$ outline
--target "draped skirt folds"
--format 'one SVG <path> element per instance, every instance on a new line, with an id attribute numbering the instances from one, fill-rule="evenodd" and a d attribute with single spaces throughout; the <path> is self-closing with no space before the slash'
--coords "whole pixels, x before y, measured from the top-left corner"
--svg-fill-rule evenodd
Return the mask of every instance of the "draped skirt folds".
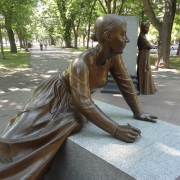
<path id="1" fill-rule="evenodd" d="M 146 95 L 150 94 L 154 94 L 157 91 L 155 86 L 151 71 L 150 58 L 149 50 L 145 49 L 143 49 L 139 51 L 138 60 L 137 76 L 138 80 L 138 87 L 141 95 L 142 94 Z"/>
<path id="2" fill-rule="evenodd" d="M 79 124 L 75 119 L 76 111 L 71 104 L 71 96 L 66 88 L 63 84 L 60 76 L 58 75 L 49 78 L 37 87 L 29 101 L 23 111 L 19 112 L 14 118 L 10 120 L 8 125 L 3 133 L 0 138 L 0 179 L 7 180 L 39 180 L 43 179 L 49 168 L 52 162 L 54 156 L 64 141 L 68 136 Z"/>

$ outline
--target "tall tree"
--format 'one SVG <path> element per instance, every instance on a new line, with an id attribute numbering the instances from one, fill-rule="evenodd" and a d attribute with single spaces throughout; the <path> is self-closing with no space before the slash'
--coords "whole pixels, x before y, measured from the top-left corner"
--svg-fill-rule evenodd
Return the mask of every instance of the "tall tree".
<path id="1" fill-rule="evenodd" d="M 176 0 L 153 0 L 155 1 L 147 0 L 143 0 L 143 1 L 145 12 L 147 15 L 150 21 L 157 30 L 159 34 L 158 43 L 158 57 L 156 63 L 156 67 L 167 68 L 169 68 L 170 44 L 171 46 L 171 35 L 174 18 L 176 10 Z"/>
<path id="2" fill-rule="evenodd" d="M 95 7 L 97 0 L 93 0 L 92 3 L 91 7 L 87 9 L 89 9 L 89 11 L 88 15 L 89 13 L 88 18 L 88 26 L 87 41 L 87 46 L 86 46 L 88 50 L 89 46 L 90 33 L 92 21 L 94 20 L 94 16 L 95 18 L 97 13 L 95 11 Z"/>
<path id="3" fill-rule="evenodd" d="M 39 14 L 39 18 L 38 18 L 40 23 L 43 27 L 45 30 L 44 32 L 46 33 L 50 40 L 50 45 L 56 45 L 56 41 L 57 37 L 60 37 L 57 34 L 58 31 L 60 31 L 61 27 L 60 23 L 59 14 L 57 6 L 57 3 L 53 0 L 41 0 L 41 12 L 37 13 Z"/>
<path id="4" fill-rule="evenodd" d="M 6 59 L 4 52 L 3 44 L 3 40 L 2 31 L 4 23 L 3 24 L 4 19 L 3 21 L 4 18 L 1 13 L 0 15 L 0 39 L 1 51 L 2 59 Z"/>
<path id="5" fill-rule="evenodd" d="M 98 1 L 100 4 L 105 14 L 120 14 L 118 15 L 122 14 L 123 8 L 123 6 L 126 0 L 98 0 Z"/>
<path id="6" fill-rule="evenodd" d="M 71 35 L 72 27 L 72 23 L 74 19 L 72 15 L 73 12 L 71 11 L 69 11 L 68 7 L 71 6 L 71 1 L 69 0 L 56 0 L 56 1 L 60 15 L 61 23 L 62 21 L 63 31 L 63 36 L 62 34 L 64 41 L 65 39 L 65 45 L 67 48 L 71 48 L 72 47 L 71 44 L 71 39 L 72 41 Z"/>
<path id="7" fill-rule="evenodd" d="M 26 13 L 27 15 L 27 10 L 32 7 L 35 6 L 38 0 L 1 0 L 0 3 L 0 14 L 2 14 L 5 18 L 5 28 L 6 28 L 9 39 L 10 45 L 10 52 L 13 53 L 17 53 L 17 49 L 14 36 L 14 31 L 13 31 L 16 27 L 19 21 L 23 21 L 25 17 L 26 18 L 27 18 Z M 27 23 L 29 22 L 27 21 L 26 21 Z"/>
<path id="8" fill-rule="evenodd" d="M 4 52 L 3 44 L 2 33 L 2 28 L 0 23 L 0 37 L 1 51 L 2 59 L 6 59 Z"/>
<path id="9" fill-rule="evenodd" d="M 174 44 L 178 43 L 179 45 L 178 49 L 177 50 L 176 55 L 180 55 L 180 26 L 179 22 L 180 18 L 180 0 L 178 0 L 176 6 L 176 10 L 177 8 L 174 21 L 173 26 L 172 36 L 174 39 L 173 45 Z"/>
<path id="10" fill-rule="evenodd" d="M 9 14 L 6 13 L 5 16 L 5 28 L 6 28 L 9 39 L 10 45 L 10 52 L 13 53 L 17 53 L 17 49 L 15 41 L 14 34 L 12 27 L 12 17 L 13 7 L 11 6 L 12 9 L 9 8 Z"/>
<path id="11" fill-rule="evenodd" d="M 23 10 L 20 10 L 23 12 L 19 13 L 18 18 L 15 19 L 15 25 L 13 26 L 16 34 L 17 34 L 19 40 L 20 46 L 20 48 L 25 48 L 26 45 L 27 47 L 27 41 L 30 41 L 31 39 L 31 35 L 33 34 L 33 30 L 32 23 L 34 21 L 35 17 L 34 18 L 35 13 L 33 7 L 29 7 L 27 4 L 27 6 L 23 6 Z"/>
<path id="12" fill-rule="evenodd" d="M 73 13 L 72 14 L 74 21 L 72 23 L 72 27 L 74 35 L 74 45 L 76 49 L 77 47 L 77 41 L 78 37 L 81 33 L 79 32 L 82 32 L 87 35 L 87 48 L 88 50 L 89 42 L 89 38 L 90 30 L 94 15 L 96 15 L 95 11 L 95 7 L 97 0 L 88 0 L 84 1 L 84 0 L 77 1 L 75 0 L 70 9 Z"/>

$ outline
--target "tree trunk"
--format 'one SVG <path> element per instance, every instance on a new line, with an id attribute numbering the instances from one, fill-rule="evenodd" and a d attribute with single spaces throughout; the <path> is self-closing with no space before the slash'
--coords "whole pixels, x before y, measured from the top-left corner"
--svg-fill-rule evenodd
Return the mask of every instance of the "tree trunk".
<path id="1" fill-rule="evenodd" d="M 73 17 L 66 17 L 66 11 L 67 13 L 66 5 L 66 1 L 64 0 L 57 0 L 57 4 L 60 15 L 61 21 L 62 19 L 62 24 L 64 28 L 63 39 L 64 39 L 66 48 L 70 48 L 72 47 L 71 44 L 71 34 L 72 26 L 71 26 L 73 21 L 72 18 Z"/>
<path id="2" fill-rule="evenodd" d="M 50 45 L 55 45 L 55 41 L 52 35 L 49 35 L 50 39 Z"/>
<path id="3" fill-rule="evenodd" d="M 74 37 L 74 48 L 77 49 L 78 48 L 77 43 L 78 36 L 75 34 Z"/>
<path id="4" fill-rule="evenodd" d="M 179 42 L 179 44 L 176 55 L 178 55 L 179 57 L 180 53 L 180 39 L 178 40 Z"/>
<path id="5" fill-rule="evenodd" d="M 90 30 L 91 26 L 92 16 L 93 10 L 96 4 L 97 0 L 94 0 L 93 4 L 91 8 L 91 10 L 89 14 L 89 19 L 88 26 L 87 39 L 87 50 L 89 48 L 89 44 L 90 34 Z"/>
<path id="6" fill-rule="evenodd" d="M 78 48 L 77 44 L 78 40 L 78 31 L 80 20 L 79 18 L 79 22 L 77 26 L 77 30 L 75 27 L 74 22 L 72 22 L 72 27 L 74 34 L 74 48 L 77 49 Z"/>
<path id="7" fill-rule="evenodd" d="M 85 46 L 86 35 L 87 33 L 85 29 L 85 32 L 83 34 L 83 46 Z"/>
<path id="8" fill-rule="evenodd" d="M 0 27 L 0 37 L 1 49 L 2 59 L 6 59 L 4 52 L 3 45 L 2 35 L 1 26 Z"/>
<path id="9" fill-rule="evenodd" d="M 156 67 L 167 68 L 169 68 L 169 63 L 170 49 L 171 35 L 172 27 L 176 10 L 176 0 L 165 0 L 163 1 L 164 5 L 164 15 L 162 20 L 160 21 L 156 16 L 151 4 L 151 0 L 143 0 L 144 8 L 147 15 L 150 21 L 157 30 L 159 32 L 158 47 L 158 57 L 156 63 Z M 158 5 L 161 6 L 163 6 L 163 4 Z"/>
<path id="10" fill-rule="evenodd" d="M 158 45 L 158 49 L 157 54 L 158 52 L 158 57 L 155 64 L 156 68 L 160 67 L 161 68 L 169 68 L 169 62 L 170 52 L 171 36 L 171 30 L 173 30 L 169 28 L 169 24 L 167 21 L 167 24 L 165 23 L 164 22 L 163 27 L 159 29 L 159 34 Z"/>
<path id="11" fill-rule="evenodd" d="M 66 48 L 72 48 L 71 41 L 71 31 L 72 27 L 71 24 L 72 26 L 72 21 L 70 19 L 66 19 L 66 23 L 64 24 L 66 24 L 65 29 L 64 36 L 63 34 L 64 37 Z"/>
<path id="12" fill-rule="evenodd" d="M 14 34 L 12 29 L 10 27 L 9 29 L 8 27 L 7 32 L 9 38 L 10 46 L 10 52 L 13 53 L 17 53 L 17 48 L 15 42 Z"/>
<path id="13" fill-rule="evenodd" d="M 90 30 L 91 26 L 90 21 L 88 25 L 87 38 L 87 45 L 86 47 L 88 50 L 89 46 L 90 34 Z"/>
<path id="14" fill-rule="evenodd" d="M 118 1 L 116 0 L 111 1 L 113 0 L 98 0 L 100 5 L 102 8 L 104 12 L 104 14 L 116 14 L 120 15 L 122 12 L 125 1 L 125 0 Z"/>
<path id="15" fill-rule="evenodd" d="M 17 53 L 17 48 L 15 42 L 14 34 L 13 31 L 11 27 L 11 20 L 6 17 L 5 18 L 5 25 L 7 32 L 10 44 L 10 52 L 13 53 Z"/>
<path id="16" fill-rule="evenodd" d="M 26 37 L 25 40 L 26 47 L 28 47 L 28 41 Z"/>
<path id="17" fill-rule="evenodd" d="M 25 40 L 23 36 L 22 38 L 23 48 L 25 48 L 26 47 L 25 42 Z"/>
<path id="18" fill-rule="evenodd" d="M 24 48 L 22 41 L 22 35 L 21 30 L 16 29 L 16 33 L 17 33 L 20 45 L 20 49 L 23 48 Z"/>
<path id="19" fill-rule="evenodd" d="M 20 48 L 24 48 L 22 41 L 22 34 L 20 29 L 19 38 Z"/>

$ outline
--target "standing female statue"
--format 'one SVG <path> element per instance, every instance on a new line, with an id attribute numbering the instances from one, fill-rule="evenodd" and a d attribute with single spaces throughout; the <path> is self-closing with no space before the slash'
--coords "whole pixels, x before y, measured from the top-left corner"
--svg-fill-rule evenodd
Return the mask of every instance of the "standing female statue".
<path id="1" fill-rule="evenodd" d="M 146 95 L 150 94 L 154 94 L 156 90 L 152 76 L 151 72 L 150 57 L 150 49 L 152 49 L 152 46 L 146 38 L 145 34 L 147 34 L 149 30 L 149 24 L 146 22 L 145 22 L 141 24 L 141 29 L 140 34 L 138 38 L 138 47 L 139 51 L 137 65 L 137 69 L 138 87 L 141 95 L 142 94 Z"/>
<path id="2" fill-rule="evenodd" d="M 114 78 L 126 101 L 130 107 L 136 119 L 152 122 L 155 122 L 156 117 L 146 114 L 142 114 L 137 98 L 135 89 L 130 77 L 125 68 L 121 55 L 126 44 L 129 41 L 126 35 L 126 22 L 122 17 L 113 14 L 109 14 L 98 18 L 95 24 L 92 39 L 98 41 L 99 44 L 95 47 L 86 51 L 78 56 L 60 75 L 53 76 L 46 80 L 36 88 L 32 96 L 23 111 L 19 112 L 9 123 L 0 139 L 0 161 L 8 165 L 0 170 L 0 179 L 8 179 L 39 180 L 43 179 L 51 164 L 54 156 L 66 138 L 72 133 L 80 131 L 87 119 L 116 138 L 126 142 L 134 142 L 140 133 L 140 130 L 130 125 L 119 125 L 107 116 L 98 107 L 91 98 L 91 92 L 97 88 L 101 88 L 107 84 L 107 80 L 108 72 L 110 72 Z"/>

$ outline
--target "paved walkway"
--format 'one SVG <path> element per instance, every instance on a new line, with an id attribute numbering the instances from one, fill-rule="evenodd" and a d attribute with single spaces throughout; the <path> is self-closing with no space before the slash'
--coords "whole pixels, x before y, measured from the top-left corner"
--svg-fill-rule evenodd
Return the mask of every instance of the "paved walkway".
<path id="1" fill-rule="evenodd" d="M 13 71 L 6 73 L 0 75 L 0 122 L 1 124 L 0 129 L 0 133 L 3 131 L 8 121 L 22 108 L 23 108 L 27 101 L 30 97 L 34 88 L 39 84 L 46 78 L 54 74 L 60 73 L 69 63 L 73 59 L 77 56 L 78 52 L 74 53 L 66 51 L 65 49 L 53 48 L 48 47 L 47 50 L 41 51 L 40 50 L 38 45 L 34 45 L 31 51 L 31 67 L 23 69 L 19 71 Z M 180 73 L 177 73 L 175 69 L 157 70 L 153 69 L 152 71 L 155 83 L 158 90 L 154 95 L 139 95 L 138 98 L 143 111 L 153 114 L 158 116 L 158 118 L 164 121 L 180 126 Z M 101 93 L 100 90 L 93 94 L 93 98 L 125 109 L 129 109 L 126 103 L 120 94 L 111 94 Z"/>

